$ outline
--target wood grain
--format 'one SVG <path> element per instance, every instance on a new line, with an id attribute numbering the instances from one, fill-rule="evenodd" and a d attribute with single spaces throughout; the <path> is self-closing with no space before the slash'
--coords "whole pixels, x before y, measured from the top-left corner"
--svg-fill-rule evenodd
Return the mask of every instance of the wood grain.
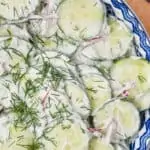
<path id="1" fill-rule="evenodd" d="M 150 2 L 148 2 L 145 0 L 127 0 L 127 2 L 131 7 L 140 19 L 144 25 L 144 26 L 149 34 L 150 36 Z"/>

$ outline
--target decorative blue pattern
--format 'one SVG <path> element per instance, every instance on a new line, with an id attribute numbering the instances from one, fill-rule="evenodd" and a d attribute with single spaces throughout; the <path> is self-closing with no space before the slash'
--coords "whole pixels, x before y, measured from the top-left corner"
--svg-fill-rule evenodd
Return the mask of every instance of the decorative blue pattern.
<path id="1" fill-rule="evenodd" d="M 106 5 L 108 13 L 111 13 L 111 15 L 115 16 L 120 19 L 124 21 L 131 29 L 133 32 L 135 39 L 136 52 L 138 56 L 140 56 L 150 61 L 150 40 L 145 30 L 139 20 L 137 16 L 133 13 L 128 5 L 122 0 L 103 0 Z M 135 140 L 131 143 L 130 148 L 132 150 L 150 150 L 150 110 L 148 110 L 144 112 L 141 112 L 141 119 L 142 123 L 141 124 L 141 128 Z"/>
<path id="2" fill-rule="evenodd" d="M 150 120 L 149 111 L 148 111 L 144 113 L 147 113 L 148 115 L 145 119 L 143 126 L 140 131 L 137 138 L 136 139 L 131 145 L 131 150 L 150 150 L 150 143 L 148 143 L 150 140 Z"/>
<path id="3" fill-rule="evenodd" d="M 141 136 L 139 137 L 140 139 L 140 145 L 143 145 L 137 149 L 139 150 L 146 150 L 147 148 L 147 147 L 146 143 L 148 138 L 150 138 L 150 128 L 149 130 L 150 126 L 150 119 L 149 119 L 144 123 L 146 124 L 144 124 L 146 129 L 145 133 Z"/>

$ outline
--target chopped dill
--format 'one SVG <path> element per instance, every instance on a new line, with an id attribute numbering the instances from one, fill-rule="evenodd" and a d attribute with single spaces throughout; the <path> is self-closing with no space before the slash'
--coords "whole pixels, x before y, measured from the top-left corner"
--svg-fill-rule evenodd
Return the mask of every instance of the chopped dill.
<path id="1" fill-rule="evenodd" d="M 52 137 L 48 137 L 47 134 L 49 132 L 47 128 L 43 133 L 42 137 L 44 137 L 47 141 L 51 142 L 56 148 L 57 144 L 56 139 Z"/>
<path id="2" fill-rule="evenodd" d="M 57 32 L 56 31 L 55 38 L 56 36 L 56 41 L 57 45 L 62 44 L 63 44 L 64 39 L 59 36 Z"/>
<path id="3" fill-rule="evenodd" d="M 41 48 L 38 46 L 40 46 L 44 47 L 46 44 L 44 40 L 43 41 L 42 37 L 39 36 L 41 35 L 34 35 L 33 37 L 29 39 L 29 42 L 32 46 L 33 44 L 33 47 L 37 48 Z"/>
<path id="4" fill-rule="evenodd" d="M 86 90 L 93 93 L 97 93 L 97 90 L 96 90 L 92 88 L 86 88 Z"/>
<path id="5" fill-rule="evenodd" d="M 18 63 L 14 65 L 15 66 L 10 65 L 11 68 L 10 73 L 12 77 L 12 79 L 15 84 L 19 81 L 20 82 L 23 78 L 25 76 L 26 72 L 22 72 L 21 67 L 20 69 L 20 64 Z"/>
<path id="6" fill-rule="evenodd" d="M 66 129 L 70 129 L 71 127 L 70 123 L 69 125 L 61 124 L 62 129 L 65 130 Z"/>
<path id="7" fill-rule="evenodd" d="M 27 95 L 31 97 L 33 97 L 34 95 L 38 91 L 40 85 L 35 84 L 36 82 L 35 81 L 33 81 L 30 79 L 25 82 L 25 89 L 24 88 L 25 96 L 27 96 Z M 38 82 L 38 81 L 37 82 Z"/>
<path id="8" fill-rule="evenodd" d="M 57 104 L 59 105 L 55 105 L 56 111 L 52 113 L 53 112 L 49 111 L 51 117 L 59 122 L 59 121 L 62 122 L 60 121 L 68 118 L 71 116 L 71 112 L 69 112 L 68 107 L 69 106 L 62 103 Z"/>
<path id="9" fill-rule="evenodd" d="M 99 72 L 102 73 L 103 76 L 107 78 L 109 78 L 110 74 L 109 76 L 109 69 L 104 66 L 100 66 L 102 67 L 96 67 Z"/>
<path id="10" fill-rule="evenodd" d="M 35 105 L 33 104 L 30 106 L 28 106 L 26 102 L 19 96 L 15 93 L 12 93 L 11 96 L 11 107 L 9 109 L 11 113 L 15 114 L 15 117 L 14 124 L 17 128 L 19 125 L 23 125 L 23 128 L 27 128 L 31 126 L 35 127 L 36 126 L 37 126 L 39 121 L 38 117 L 38 113 L 33 106 Z"/>
<path id="11" fill-rule="evenodd" d="M 51 65 L 48 61 L 44 61 L 42 66 L 42 70 L 38 73 L 42 75 L 42 79 L 44 80 L 46 78 L 51 66 Z"/>
<path id="12" fill-rule="evenodd" d="M 61 81 L 61 80 L 65 78 L 65 75 L 55 68 L 56 67 L 51 66 L 50 70 L 51 78 L 51 82 L 54 89 L 58 89 L 57 88 L 59 85 Z"/>
<path id="13" fill-rule="evenodd" d="M 27 54 L 25 58 L 24 56 L 24 60 L 26 64 L 30 67 L 31 61 L 30 63 L 31 59 L 31 52 L 33 51 L 33 47 L 31 48 L 30 49 Z"/>
<path id="14" fill-rule="evenodd" d="M 4 49 L 6 49 L 10 46 L 12 41 L 12 37 L 9 38 L 4 41 Z"/>
<path id="15" fill-rule="evenodd" d="M 146 82 L 146 78 L 142 75 L 138 75 L 138 80 L 142 83 Z"/>
<path id="16" fill-rule="evenodd" d="M 13 59 L 13 55 L 15 55 L 19 56 L 19 57 L 24 59 L 26 57 L 22 54 L 24 53 L 20 53 L 22 52 L 12 47 L 5 48 L 4 46 L 4 50 L 7 52 L 9 52 L 9 56 Z"/>
<path id="17" fill-rule="evenodd" d="M 31 140 L 33 141 L 31 143 L 27 145 L 19 144 L 18 145 L 25 148 L 27 150 L 39 150 L 45 146 L 38 140 L 40 139 L 35 139 L 37 138 Z"/>

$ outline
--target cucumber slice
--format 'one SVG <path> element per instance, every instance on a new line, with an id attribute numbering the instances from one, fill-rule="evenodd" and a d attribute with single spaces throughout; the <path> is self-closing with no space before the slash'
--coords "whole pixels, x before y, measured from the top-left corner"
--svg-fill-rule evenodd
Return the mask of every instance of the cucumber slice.
<path id="1" fill-rule="evenodd" d="M 48 138 L 53 140 L 55 143 L 55 144 L 49 141 L 43 140 L 43 144 L 45 145 L 45 150 L 50 150 L 48 149 L 57 150 L 88 150 L 88 144 L 89 138 L 87 133 L 85 132 L 80 123 L 73 123 L 69 121 L 67 121 L 63 124 L 60 124 L 55 126 L 49 133 L 47 133 Z"/>
<path id="2" fill-rule="evenodd" d="M 97 138 L 92 138 L 89 143 L 89 150 L 114 150 L 113 146 L 110 144 L 109 144 L 102 140 Z"/>
<path id="3" fill-rule="evenodd" d="M 75 82 L 71 81 L 66 81 L 65 86 L 65 87 L 67 94 L 69 97 L 71 101 L 72 106 L 75 110 L 77 112 L 82 116 L 84 116 L 84 118 L 87 118 L 90 112 L 90 106 L 89 101 L 86 94 L 83 89 L 78 83 L 74 81 Z"/>
<path id="4" fill-rule="evenodd" d="M 86 88 L 89 99 L 90 99 L 91 109 L 94 110 L 98 108 L 103 106 L 111 97 L 111 89 L 109 83 L 101 74 L 102 73 L 100 73 L 94 68 L 90 67 L 82 66 L 81 71 L 82 69 L 82 77 L 85 87 Z"/>
<path id="5" fill-rule="evenodd" d="M 58 22 L 59 26 L 61 29 L 65 34 L 67 36 L 74 39 L 75 40 L 79 40 L 88 39 L 96 36 L 101 30 L 104 23 L 105 14 L 105 10 L 103 5 L 100 1 L 96 0 L 66 0 L 61 3 L 58 9 Z"/>
<path id="6" fill-rule="evenodd" d="M 32 144 L 33 138 L 34 137 L 32 133 L 30 131 L 26 130 L 11 128 L 10 133 L 10 139 L 0 144 L 0 149 L 3 150 L 23 150 L 28 149 L 24 147 L 31 145 L 29 144 Z"/>
<path id="7" fill-rule="evenodd" d="M 150 71 L 150 64 L 145 60 L 141 58 L 135 57 L 131 57 L 129 58 L 123 59 L 119 61 L 118 61 L 112 66 L 111 71 L 111 77 L 113 80 L 111 81 L 112 89 L 113 87 L 113 92 L 115 96 L 120 94 L 125 90 L 129 91 L 128 92 L 128 96 L 127 98 L 134 103 L 135 100 L 135 105 L 142 110 L 147 109 L 150 105 L 150 101 L 148 100 L 148 96 L 144 96 L 144 102 L 143 99 L 139 99 L 141 95 L 142 95 L 146 94 L 149 90 L 150 86 L 150 79 L 149 75 Z"/>
<path id="8" fill-rule="evenodd" d="M 132 136 L 138 131 L 140 124 L 140 120 L 139 113 L 135 106 L 132 103 L 124 101 L 117 100 L 108 104 L 102 109 L 98 111 L 95 115 L 94 119 L 94 123 L 96 127 L 105 130 L 107 130 L 107 126 L 108 126 L 111 124 L 116 126 L 115 132 L 119 132 L 122 136 L 121 139 L 125 139 Z M 112 121 L 115 119 L 115 122 Z"/>
<path id="9" fill-rule="evenodd" d="M 139 97 L 135 97 L 137 98 L 133 100 L 133 102 L 140 111 L 143 111 L 150 108 L 150 101 L 149 103 L 150 95 L 150 91 L 149 90 L 143 94 L 138 96 Z"/>
<path id="10" fill-rule="evenodd" d="M 29 15 L 30 13 L 34 11 L 36 7 L 39 3 L 39 0 L 29 1 L 31 0 L 10 0 L 12 1 L 8 0 L 0 0 L 0 16 L 1 16 L 7 19 L 17 19 L 21 17 L 25 17 Z"/>
<path id="11" fill-rule="evenodd" d="M 95 40 L 90 42 L 89 45 L 90 46 L 87 46 L 83 49 L 82 49 L 80 53 L 81 53 L 82 57 L 89 58 L 87 59 L 94 60 L 105 59 L 110 60 L 115 59 L 119 57 L 121 57 L 126 54 L 126 52 L 130 50 L 132 48 L 130 48 L 133 43 L 132 44 L 133 37 L 131 31 L 125 26 L 123 22 L 116 20 L 112 20 L 110 21 L 109 22 L 109 26 L 110 30 L 108 34 L 108 35 L 98 38 L 100 39 L 95 39 Z"/>
<path id="12" fill-rule="evenodd" d="M 133 36 L 131 32 L 124 23 L 118 20 L 114 19 L 109 18 L 108 24 L 110 27 L 110 34 L 109 38 L 112 50 L 112 58 L 114 54 L 114 58 L 120 57 L 120 56 L 124 55 L 127 51 L 128 50 L 129 50 L 131 42 L 132 42 Z M 117 51 L 118 49 L 118 53 Z"/>

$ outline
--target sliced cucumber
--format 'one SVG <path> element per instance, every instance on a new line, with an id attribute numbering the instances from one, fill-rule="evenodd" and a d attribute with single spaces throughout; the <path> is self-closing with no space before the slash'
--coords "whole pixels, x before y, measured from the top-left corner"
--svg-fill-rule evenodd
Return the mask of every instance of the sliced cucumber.
<path id="1" fill-rule="evenodd" d="M 104 7 L 102 3 L 100 1 L 96 0 L 66 0 L 61 3 L 58 9 L 58 22 L 59 26 L 61 29 L 65 34 L 67 36 L 76 40 L 80 40 L 87 39 L 94 37 L 100 32 L 104 23 L 105 13 Z"/>
<path id="2" fill-rule="evenodd" d="M 89 67 L 85 66 L 82 66 L 81 71 L 82 77 L 85 87 L 87 91 L 88 96 L 90 100 L 91 105 L 91 109 L 94 110 L 98 108 L 103 106 L 111 97 L 111 89 L 108 81 L 101 75 L 96 68 Z"/>
<path id="3" fill-rule="evenodd" d="M 3 150 L 23 150 L 27 149 L 30 144 L 32 144 L 33 139 L 33 135 L 30 131 L 26 130 L 22 131 L 22 129 L 18 129 L 12 128 L 10 132 L 10 139 L 0 144 L 0 149 Z"/>
<path id="4" fill-rule="evenodd" d="M 14 139 L 16 139 L 20 136 L 23 136 L 22 141 L 19 141 L 23 143 L 21 144 L 25 143 L 23 144 L 30 142 L 33 138 L 33 133 L 28 129 L 17 128 L 13 126 L 11 126 L 10 129 L 10 137 Z"/>
<path id="5" fill-rule="evenodd" d="M 113 79 L 111 82 L 111 83 L 113 90 L 114 95 L 117 95 L 122 94 L 123 91 L 128 91 L 128 96 L 127 98 L 133 102 L 135 101 L 135 105 L 136 105 L 141 109 L 139 110 L 143 110 L 149 107 L 150 106 L 150 102 L 148 96 L 144 96 L 142 100 L 141 94 L 142 95 L 145 95 L 149 91 L 150 87 L 150 76 L 149 78 L 150 70 L 150 64 L 145 60 L 141 58 L 136 57 L 132 57 L 130 58 L 123 59 L 119 61 L 118 61 L 112 66 L 111 73 L 111 78 Z"/>
<path id="6" fill-rule="evenodd" d="M 118 56 L 121 56 L 129 49 L 130 45 L 131 41 L 132 43 L 133 36 L 131 32 L 124 23 L 118 20 L 110 18 L 108 22 L 108 24 L 110 27 L 110 37 L 109 37 L 112 50 L 114 49 L 114 53 L 116 56 L 115 51 L 115 49 L 119 48 L 119 44 L 121 49 L 122 47 L 122 50 L 120 50 Z"/>
<path id="7" fill-rule="evenodd" d="M 133 101 L 133 102 L 140 111 L 142 111 L 150 108 L 150 101 L 149 103 L 150 97 L 150 90 L 146 91 L 148 92 L 144 92 L 144 94 L 142 94 L 136 97 Z"/>
<path id="8" fill-rule="evenodd" d="M 113 146 L 110 144 L 109 144 L 102 140 L 97 138 L 92 138 L 89 143 L 89 150 L 114 150 Z"/>
<path id="9" fill-rule="evenodd" d="M 65 84 L 66 91 L 71 101 L 72 105 L 76 111 L 77 112 L 81 115 L 85 117 L 83 118 L 87 118 L 90 112 L 90 108 L 89 101 L 86 94 L 81 86 L 76 82 L 72 80 L 73 81 L 67 81 Z"/>
<path id="10" fill-rule="evenodd" d="M 10 0 L 12 1 L 8 0 L 0 0 L 0 16 L 1 16 L 7 19 L 18 19 L 20 17 L 25 17 L 29 14 L 34 11 L 36 7 L 39 3 L 39 0 L 29 1 L 31 0 Z"/>
<path id="11" fill-rule="evenodd" d="M 128 102 L 124 101 L 117 100 L 108 104 L 102 109 L 97 112 L 94 119 L 94 123 L 96 127 L 105 130 L 107 130 L 107 127 L 111 125 L 111 124 L 116 126 L 115 133 L 119 132 L 120 136 L 121 135 L 123 136 L 120 138 L 124 139 L 132 136 L 138 131 L 140 123 L 140 119 L 138 110 L 136 109 L 134 105 Z M 115 134 L 114 132 L 113 134 Z"/>
<path id="12" fill-rule="evenodd" d="M 88 144 L 89 138 L 87 133 L 85 132 L 80 123 L 71 123 L 70 121 L 66 121 L 65 124 L 60 124 L 55 126 L 51 131 L 52 132 L 47 133 L 48 138 L 53 140 L 56 143 L 53 143 L 49 141 L 43 140 L 43 144 L 45 145 L 45 150 L 50 150 L 48 149 L 57 150 L 88 150 Z"/>
<path id="13" fill-rule="evenodd" d="M 110 23 L 109 24 L 110 32 L 109 34 L 94 40 L 89 43 L 89 46 L 87 46 L 82 50 L 81 51 L 82 55 L 87 58 L 93 60 L 106 59 L 110 60 L 111 59 L 115 59 L 119 57 L 121 57 L 126 54 L 127 50 L 128 52 L 131 46 L 133 37 L 131 31 L 125 26 L 123 22 L 116 20 L 112 20 L 108 22 Z"/>

